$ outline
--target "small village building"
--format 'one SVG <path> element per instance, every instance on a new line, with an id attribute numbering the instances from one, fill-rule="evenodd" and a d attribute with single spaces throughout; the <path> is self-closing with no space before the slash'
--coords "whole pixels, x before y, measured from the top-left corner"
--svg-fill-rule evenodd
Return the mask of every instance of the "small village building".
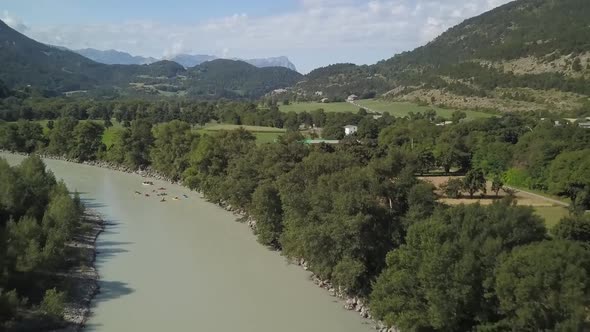
<path id="1" fill-rule="evenodd" d="M 349 96 L 348 95 L 347 101 L 349 102 L 354 101 L 358 99 L 358 96 L 353 94 Z"/>
<path id="2" fill-rule="evenodd" d="M 590 129 L 590 121 L 586 122 L 579 122 L 578 124 L 580 128 L 589 129 Z"/>
<path id="3" fill-rule="evenodd" d="M 348 135 L 346 136 L 356 133 L 358 131 L 358 127 L 354 125 L 348 125 L 343 127 L 345 131 L 345 135 Z"/>
<path id="4" fill-rule="evenodd" d="M 329 99 L 327 98 L 322 98 L 321 101 L 321 103 L 329 103 Z"/>

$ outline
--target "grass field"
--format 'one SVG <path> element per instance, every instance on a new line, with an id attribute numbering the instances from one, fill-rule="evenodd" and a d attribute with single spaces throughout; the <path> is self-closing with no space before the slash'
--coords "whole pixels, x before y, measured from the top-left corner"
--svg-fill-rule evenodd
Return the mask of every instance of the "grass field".
<path id="1" fill-rule="evenodd" d="M 234 130 L 239 128 L 243 128 L 246 130 L 251 132 L 256 138 L 258 143 L 271 143 L 273 142 L 286 132 L 284 129 L 270 127 L 254 126 L 228 125 L 230 124 L 211 124 L 204 127 L 195 130 L 200 133 L 210 133 L 222 130 Z"/>
<path id="2" fill-rule="evenodd" d="M 546 226 L 549 229 L 556 225 L 562 218 L 568 216 L 569 212 L 567 208 L 560 206 L 537 206 L 533 208 L 537 214 L 545 219 Z"/>
<path id="3" fill-rule="evenodd" d="M 368 99 L 366 100 L 360 100 L 356 101 L 357 104 L 367 108 L 369 110 L 376 112 L 389 112 L 392 116 L 399 117 L 407 116 L 411 112 L 416 113 L 425 111 L 429 109 L 432 109 L 436 111 L 437 115 L 441 116 L 445 118 L 450 118 L 455 109 L 445 109 L 433 106 L 419 106 L 419 105 L 407 102 L 393 102 L 376 99 Z M 468 119 L 484 118 L 494 116 L 491 114 L 475 111 L 471 111 L 461 110 L 466 113 Z"/>
<path id="4" fill-rule="evenodd" d="M 327 112 L 351 112 L 355 113 L 359 111 L 359 107 L 346 102 L 328 103 L 306 102 L 301 103 L 293 103 L 289 105 L 280 105 L 279 110 L 283 112 L 293 112 L 300 113 L 305 111 L 310 112 L 315 110 L 322 109 Z"/>
<path id="5" fill-rule="evenodd" d="M 280 105 L 279 110 L 283 112 L 294 112 L 298 113 L 306 111 L 310 112 L 318 109 L 322 109 L 327 112 L 358 112 L 361 107 L 365 108 L 370 111 L 379 113 L 388 112 L 393 116 L 398 117 L 405 117 L 411 112 L 416 113 L 425 111 L 429 109 L 434 109 L 438 115 L 446 118 L 450 118 L 455 109 L 445 109 L 433 106 L 421 106 L 407 102 L 393 102 L 376 99 L 356 100 L 356 105 L 346 102 L 325 103 L 311 102 L 294 103 L 287 105 Z M 491 114 L 475 111 L 462 111 L 466 113 L 468 119 L 482 118 L 494 116 Z"/>
<path id="6" fill-rule="evenodd" d="M 549 229 L 559 222 L 564 217 L 570 213 L 567 208 L 545 199 L 542 197 L 535 196 L 517 189 L 514 195 L 518 205 L 527 206 L 532 207 L 537 214 L 544 219 L 547 227 Z M 495 195 L 491 190 L 491 183 L 488 183 L 487 194 L 485 197 L 481 198 L 478 192 L 473 199 L 468 198 L 467 193 L 464 193 L 462 198 L 453 199 L 445 197 L 441 197 L 439 201 L 448 205 L 469 204 L 479 203 L 483 205 L 491 204 L 496 199 L 506 196 L 507 194 L 501 191 L 498 198 Z M 432 176 L 430 177 L 423 177 L 422 179 L 432 183 L 438 188 L 450 178 L 449 176 Z M 537 193 L 548 198 L 553 198 L 548 195 Z M 437 194 L 442 195 L 441 191 L 437 191 Z"/>

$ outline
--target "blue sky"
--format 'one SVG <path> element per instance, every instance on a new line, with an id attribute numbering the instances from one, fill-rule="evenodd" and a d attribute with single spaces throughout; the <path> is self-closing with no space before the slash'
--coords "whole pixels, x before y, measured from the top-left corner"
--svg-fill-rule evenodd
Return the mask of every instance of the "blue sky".
<path id="1" fill-rule="evenodd" d="M 157 1 L 121 0 L 0 0 L 0 18 L 16 29 L 41 42 L 74 48 L 116 49 L 134 54 L 164 58 L 178 53 L 209 54 L 226 57 L 252 58 L 285 55 L 304 73 L 318 67 L 340 62 L 351 62 L 359 64 L 370 64 L 424 44 L 452 26 L 471 16 L 477 15 L 509 1 L 505 0 L 320 0 L 224 0 L 202 1 L 178 0 Z"/>

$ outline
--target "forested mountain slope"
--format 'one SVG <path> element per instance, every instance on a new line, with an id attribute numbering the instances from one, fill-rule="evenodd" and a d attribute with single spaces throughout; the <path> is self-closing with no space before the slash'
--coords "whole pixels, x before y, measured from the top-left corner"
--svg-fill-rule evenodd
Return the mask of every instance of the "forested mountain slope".
<path id="1" fill-rule="evenodd" d="M 317 70 L 309 74 L 306 81 L 298 85 L 299 91 L 309 96 L 318 91 L 326 92 L 331 98 L 342 98 L 351 93 L 359 95 L 375 92 L 396 99 L 415 100 L 458 107 L 496 108 L 501 110 L 524 109 L 580 108 L 590 94 L 590 0 L 517 0 L 455 26 L 425 46 L 400 54 L 371 66 L 337 65 Z"/>
<path id="2" fill-rule="evenodd" d="M 297 72 L 284 68 L 258 68 L 241 61 L 219 60 L 204 64 L 188 70 L 176 62 L 164 60 L 145 65 L 108 65 L 95 62 L 74 52 L 43 44 L 29 38 L 14 30 L 0 20 L 0 80 L 4 81 L 9 88 L 18 88 L 29 86 L 43 90 L 61 93 L 74 91 L 103 89 L 116 91 L 117 94 L 185 95 L 212 98 L 222 97 L 239 98 L 256 98 L 270 91 L 295 84 L 302 76 Z"/>
<path id="3" fill-rule="evenodd" d="M 295 71 L 282 67 L 268 67 L 260 68 L 242 61 L 238 61 L 221 59 L 205 62 L 198 66 L 188 69 L 187 73 L 190 84 L 189 95 L 199 96 L 242 97 L 256 98 L 272 90 L 294 84 L 300 80 L 303 76 Z"/>

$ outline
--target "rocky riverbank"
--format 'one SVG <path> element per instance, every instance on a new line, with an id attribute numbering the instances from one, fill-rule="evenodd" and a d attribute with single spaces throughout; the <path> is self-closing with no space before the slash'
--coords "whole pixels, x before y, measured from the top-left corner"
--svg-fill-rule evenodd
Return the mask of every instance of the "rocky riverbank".
<path id="1" fill-rule="evenodd" d="M 359 313 L 361 317 L 372 320 L 375 324 L 375 329 L 381 332 L 397 332 L 398 330 L 392 327 L 388 328 L 381 322 L 376 320 L 371 316 L 368 306 L 363 299 L 348 296 L 339 290 L 329 281 L 321 279 L 313 273 L 310 279 L 318 286 L 328 291 L 330 295 L 341 299 L 344 303 L 344 308 L 348 310 L 355 311 Z M 173 180 L 149 168 L 141 169 L 135 169 L 122 165 L 100 160 L 80 162 L 76 160 L 58 156 L 38 154 L 41 158 L 65 161 L 109 169 L 138 175 L 168 182 L 172 184 L 181 185 L 183 184 Z M 239 211 L 224 202 L 220 202 L 218 205 L 236 215 L 240 221 L 246 222 L 249 227 L 255 232 L 256 230 L 256 222 L 253 218 L 246 215 L 243 211 Z M 303 259 L 292 261 L 306 270 L 309 270 L 307 263 Z M 23 153 L 16 153 L 22 155 L 28 155 Z M 1 152 L 9 152 L 7 151 L 0 151 Z"/>
<path id="2" fill-rule="evenodd" d="M 67 326 L 57 331 L 61 332 L 69 332 L 80 331 L 84 326 L 90 315 L 91 300 L 101 291 L 98 283 L 99 275 L 95 267 L 96 253 L 96 242 L 98 237 L 103 230 L 105 225 L 101 217 L 93 210 L 87 209 L 81 224 L 79 233 L 75 237 L 68 245 L 68 249 L 72 254 L 74 265 L 69 270 L 63 273 L 64 280 L 68 280 L 70 300 L 66 303 L 64 313 L 64 319 Z"/>

